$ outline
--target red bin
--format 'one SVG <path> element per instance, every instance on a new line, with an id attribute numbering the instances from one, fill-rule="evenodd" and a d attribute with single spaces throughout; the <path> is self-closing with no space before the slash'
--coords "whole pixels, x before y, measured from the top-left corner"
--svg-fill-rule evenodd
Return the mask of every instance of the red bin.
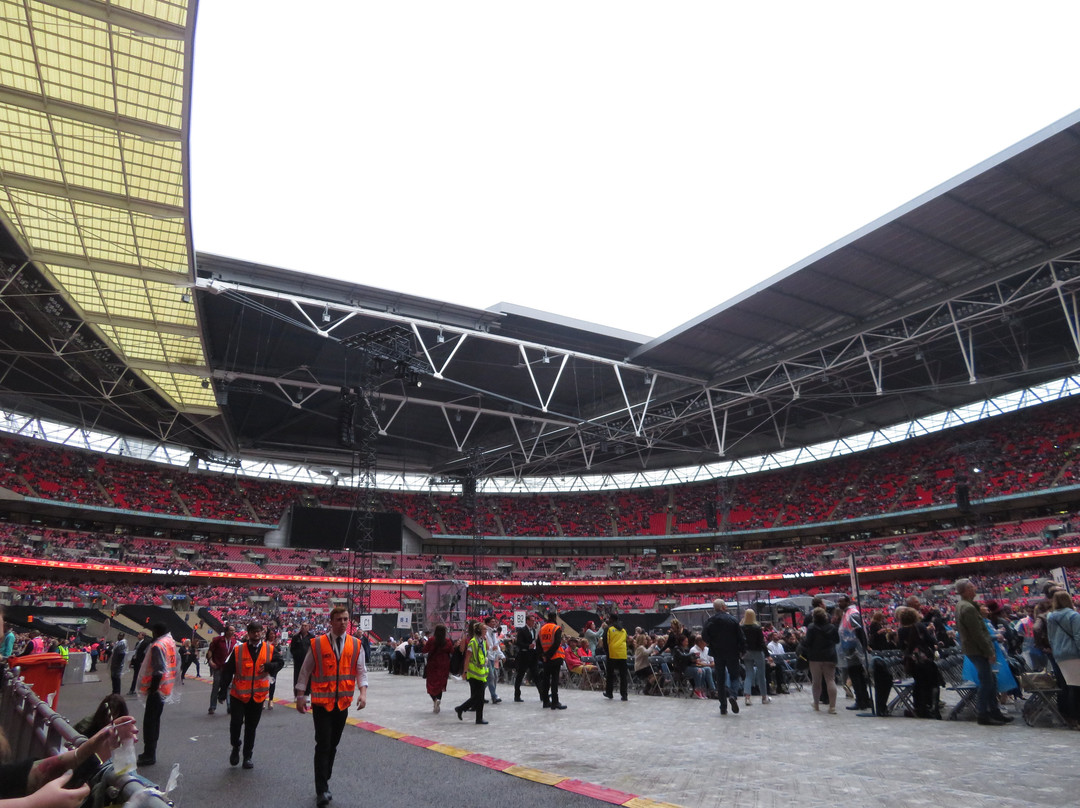
<path id="1" fill-rule="evenodd" d="M 14 657 L 9 657 L 7 661 L 10 668 L 20 667 L 22 677 L 35 694 L 53 710 L 57 709 L 58 697 L 67 660 L 57 653 L 45 653 Z"/>

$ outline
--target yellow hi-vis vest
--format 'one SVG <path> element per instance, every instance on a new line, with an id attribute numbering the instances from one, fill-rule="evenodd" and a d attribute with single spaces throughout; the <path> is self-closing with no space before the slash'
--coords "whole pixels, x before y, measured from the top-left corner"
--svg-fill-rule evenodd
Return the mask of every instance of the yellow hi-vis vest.
<path id="1" fill-rule="evenodd" d="M 486 681 L 488 674 L 486 641 L 482 638 L 474 637 L 470 641 L 468 646 L 470 651 L 468 668 L 466 673 L 467 679 L 474 679 L 480 681 Z"/>

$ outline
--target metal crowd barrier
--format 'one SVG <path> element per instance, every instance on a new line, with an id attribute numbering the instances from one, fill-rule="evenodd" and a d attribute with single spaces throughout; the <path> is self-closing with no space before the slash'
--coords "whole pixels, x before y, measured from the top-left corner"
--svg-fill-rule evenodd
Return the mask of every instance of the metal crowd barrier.
<path id="1" fill-rule="evenodd" d="M 19 676 L 20 668 L 10 669 L 6 663 L 0 663 L 0 725 L 10 745 L 13 760 L 47 757 L 78 746 L 86 740 L 62 717 L 41 700 Z M 129 803 L 140 808 L 171 808 L 171 804 L 153 782 L 136 773 L 119 774 L 114 771 L 111 762 L 105 762 L 87 782 L 91 787 L 91 795 L 86 804 L 95 805 L 116 805 Z"/>

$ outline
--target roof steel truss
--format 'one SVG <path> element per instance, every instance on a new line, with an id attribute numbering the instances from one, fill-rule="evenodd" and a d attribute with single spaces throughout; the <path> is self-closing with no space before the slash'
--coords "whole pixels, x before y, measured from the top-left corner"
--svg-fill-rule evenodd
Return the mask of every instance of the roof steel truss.
<path id="1" fill-rule="evenodd" d="M 346 336 L 358 316 L 406 326 L 416 340 L 415 359 L 432 379 L 442 382 L 437 391 L 386 386 L 367 399 L 380 435 L 393 435 L 398 419 L 411 407 L 438 409 L 447 456 L 464 458 L 484 422 L 501 421 L 502 428 L 483 432 L 483 474 L 516 476 L 601 470 L 610 458 L 636 457 L 644 470 L 657 453 L 701 451 L 700 462 L 711 462 L 761 441 L 784 448 L 803 419 L 843 419 L 873 398 L 901 397 L 910 390 L 960 383 L 956 370 L 942 371 L 941 366 L 962 367 L 963 381 L 971 385 L 1026 372 L 1029 363 L 1024 341 L 1017 331 L 1027 313 L 1037 310 L 1044 321 L 1053 312 L 1071 338 L 1070 355 L 1080 356 L 1080 251 L 1062 256 L 846 336 L 807 351 L 712 380 L 501 335 L 485 328 L 469 329 L 395 313 L 209 279 L 198 281 L 205 293 L 226 293 L 253 306 L 288 299 L 296 327 L 334 341 Z M 227 384 L 241 379 L 265 383 L 296 407 L 303 407 L 309 395 L 295 390 L 337 390 L 334 382 L 306 374 L 272 377 L 217 368 L 214 378 Z M 485 384 L 458 365 L 469 340 L 512 347 L 515 360 L 493 370 Z M 604 374 L 613 392 L 591 409 L 576 406 L 572 370 Z M 453 473 L 458 461 L 450 460 L 439 472 Z M 520 382 L 509 387 L 500 382 L 515 375 Z M 995 358 L 983 369 L 989 351 Z"/>

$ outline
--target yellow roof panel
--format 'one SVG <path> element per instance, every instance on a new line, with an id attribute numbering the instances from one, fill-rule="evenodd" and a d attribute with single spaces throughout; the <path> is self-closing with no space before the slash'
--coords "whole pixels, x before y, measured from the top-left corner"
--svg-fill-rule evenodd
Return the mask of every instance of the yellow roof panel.
<path id="1" fill-rule="evenodd" d="M 55 4 L 33 0 L 0 0 L 0 211 L 18 232 L 30 255 L 115 351 L 182 410 L 216 408 L 212 390 L 200 385 L 209 374 L 189 290 L 194 277 L 189 247 L 184 166 L 186 142 L 185 97 L 187 55 L 192 33 L 187 0 L 67 0 Z"/>
<path id="2" fill-rule="evenodd" d="M 160 372 L 152 370 L 145 370 L 144 375 L 167 396 L 175 401 L 180 402 L 186 408 L 198 408 L 217 411 L 217 404 L 212 386 L 202 387 L 205 377 L 175 373 Z"/>
<path id="3" fill-rule="evenodd" d="M 101 331 L 124 347 L 126 357 L 135 360 L 164 361 L 169 364 L 184 365 L 198 365 L 204 362 L 202 347 L 198 337 L 187 337 L 148 330 L 108 326 L 102 326 Z"/>
<path id="4" fill-rule="evenodd" d="M 76 301 L 95 320 L 117 318 L 128 320 L 145 320 L 148 326 L 184 326 L 196 334 L 197 326 L 193 304 L 182 300 L 184 292 L 174 285 L 145 279 L 135 279 L 74 267 L 51 264 L 49 269 Z"/>
<path id="5" fill-rule="evenodd" d="M 99 0 L 99 4 L 124 9 L 183 28 L 186 24 L 188 9 L 188 0 Z"/>
<path id="6" fill-rule="evenodd" d="M 76 254 L 81 248 L 81 239 L 77 224 L 72 214 L 70 200 L 9 187 L 3 202 L 4 212 L 18 227 L 24 237 L 34 249 Z"/>

